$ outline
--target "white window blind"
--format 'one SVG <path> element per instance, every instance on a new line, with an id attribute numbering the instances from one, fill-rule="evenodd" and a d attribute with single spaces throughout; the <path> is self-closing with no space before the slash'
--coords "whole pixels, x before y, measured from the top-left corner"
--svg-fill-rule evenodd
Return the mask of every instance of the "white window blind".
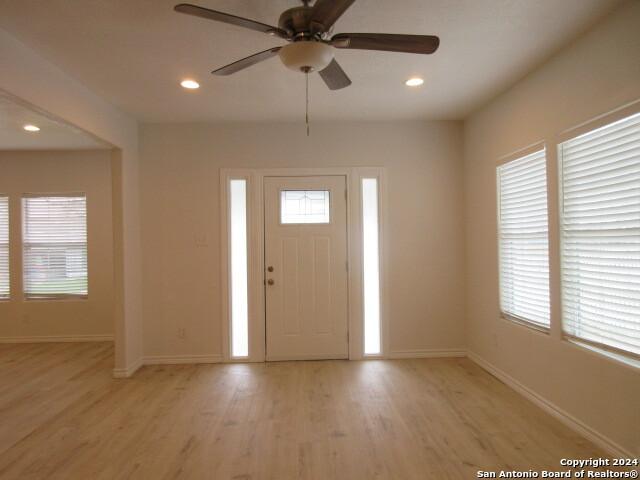
<path id="1" fill-rule="evenodd" d="M 8 299 L 10 295 L 9 264 L 9 224 L 8 197 L 4 196 L 0 196 L 0 300 Z"/>
<path id="2" fill-rule="evenodd" d="M 509 318 L 532 323 L 536 325 L 549 328 L 550 320 L 547 197 L 546 168 L 545 150 L 541 150 L 498 167 L 499 205 L 499 241 L 500 299 L 502 314 Z"/>
<path id="3" fill-rule="evenodd" d="M 86 297 L 88 292 L 87 279 L 87 243 L 86 220 L 86 199 L 84 195 L 60 196 L 28 196 L 23 198 L 23 247 L 24 291 L 26 298 L 41 299 Z"/>
<path id="4" fill-rule="evenodd" d="M 570 336 L 604 347 L 640 355 L 640 113 L 567 141 L 560 145 L 562 173 L 562 276 L 563 330 Z"/>

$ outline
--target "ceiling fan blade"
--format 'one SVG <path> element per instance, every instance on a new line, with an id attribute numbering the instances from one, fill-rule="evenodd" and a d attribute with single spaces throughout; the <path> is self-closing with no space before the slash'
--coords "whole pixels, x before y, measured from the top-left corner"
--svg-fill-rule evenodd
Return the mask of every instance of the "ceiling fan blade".
<path id="1" fill-rule="evenodd" d="M 281 47 L 275 47 L 270 49 L 263 51 L 242 59 L 220 68 L 212 71 L 212 74 L 224 76 L 232 74 L 268 59 L 278 54 Z"/>
<path id="2" fill-rule="evenodd" d="M 345 33 L 334 35 L 331 40 L 331 44 L 336 48 L 374 50 L 423 54 L 430 54 L 435 52 L 438 48 L 440 41 L 437 36 L 421 35 L 385 34 L 363 33 Z"/>
<path id="3" fill-rule="evenodd" d="M 322 70 L 318 72 L 321 77 L 330 90 L 336 90 L 344 88 L 352 84 L 352 82 L 334 58 L 329 65 Z"/>
<path id="4" fill-rule="evenodd" d="M 316 0 L 315 4 L 313 5 L 310 20 L 311 29 L 315 32 L 323 33 L 328 31 L 346 10 L 353 4 L 355 0 Z"/>
<path id="5" fill-rule="evenodd" d="M 277 27 L 265 24 L 249 19 L 221 12 L 187 3 L 182 3 L 175 6 L 174 9 L 177 12 L 207 19 L 221 22 L 257 31 L 264 33 L 276 35 L 282 38 L 289 39 L 289 33 Z"/>

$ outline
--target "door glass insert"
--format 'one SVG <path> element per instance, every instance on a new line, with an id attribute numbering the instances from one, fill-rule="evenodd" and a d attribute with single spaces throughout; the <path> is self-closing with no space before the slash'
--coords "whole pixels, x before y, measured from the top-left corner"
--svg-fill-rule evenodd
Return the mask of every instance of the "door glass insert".
<path id="1" fill-rule="evenodd" d="M 330 223 L 330 192 L 327 190 L 282 190 L 280 203 L 281 219 L 281 224 L 326 224 Z"/>

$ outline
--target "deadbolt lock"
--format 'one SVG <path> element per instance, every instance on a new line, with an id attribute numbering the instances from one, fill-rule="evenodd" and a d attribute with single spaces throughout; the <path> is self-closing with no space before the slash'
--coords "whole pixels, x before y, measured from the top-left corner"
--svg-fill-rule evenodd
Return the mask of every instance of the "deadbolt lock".
<path id="1" fill-rule="evenodd" d="M 268 272 L 272 272 L 274 271 L 274 267 L 272 266 L 268 266 L 267 268 Z"/>

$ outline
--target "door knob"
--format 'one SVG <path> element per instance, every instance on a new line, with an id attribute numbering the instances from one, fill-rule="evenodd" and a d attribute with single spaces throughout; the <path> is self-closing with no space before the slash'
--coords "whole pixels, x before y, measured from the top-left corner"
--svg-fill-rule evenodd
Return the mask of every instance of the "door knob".
<path id="1" fill-rule="evenodd" d="M 268 285 L 274 285 L 275 281 L 272 279 L 268 279 L 267 282 Z"/>

